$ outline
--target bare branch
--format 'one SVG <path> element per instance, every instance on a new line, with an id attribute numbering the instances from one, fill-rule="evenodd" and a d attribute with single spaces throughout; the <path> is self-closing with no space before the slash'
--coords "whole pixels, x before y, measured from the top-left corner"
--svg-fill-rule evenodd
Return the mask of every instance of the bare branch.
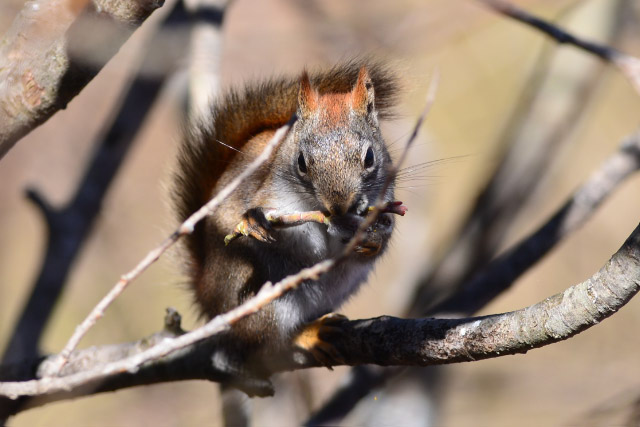
<path id="1" fill-rule="evenodd" d="M 231 0 L 185 0 L 185 5 L 195 21 L 191 29 L 190 46 L 188 102 L 188 119 L 194 123 L 206 120 L 212 100 L 214 100 L 219 89 L 220 71 L 220 57 L 222 50 L 222 26 L 225 13 L 232 2 Z"/>
<path id="2" fill-rule="evenodd" d="M 640 169 L 640 130 L 624 139 L 619 150 L 608 158 L 603 163 L 556 213 L 539 229 L 490 263 L 488 267 L 461 288 L 459 292 L 430 310 L 431 314 L 440 313 L 461 313 L 467 316 L 479 310 L 503 291 L 509 289 L 516 279 L 536 263 L 562 240 L 585 223 L 620 183 Z"/>
<path id="3" fill-rule="evenodd" d="M 95 5 L 86 0 L 32 0 L 27 2 L 0 43 L 0 121 L 3 125 L 0 129 L 0 160 L 18 140 L 66 105 L 97 73 L 99 69 L 84 66 L 69 53 L 69 46 L 87 35 L 75 30 L 82 18 L 106 21 L 115 29 L 107 40 L 102 42 L 102 46 L 112 57 L 135 29 L 156 9 L 162 5 L 162 0 L 131 0 L 127 1 L 97 0 Z"/>
<path id="4" fill-rule="evenodd" d="M 332 343 L 342 350 L 345 365 L 370 364 L 404 366 L 428 366 L 485 359 L 526 352 L 532 349 L 567 339 L 601 322 L 625 305 L 640 289 L 640 224 L 615 255 L 591 278 L 532 306 L 510 313 L 463 319 L 399 319 L 386 316 L 367 320 L 346 321 L 340 325 L 343 332 Z M 188 337 L 205 334 L 204 328 L 225 328 L 224 316 L 228 321 L 242 310 L 256 309 L 255 300 L 279 292 L 276 288 L 287 283 L 272 286 L 265 286 L 256 297 L 234 311 L 215 318 L 204 327 L 178 337 L 162 337 L 159 343 L 149 349 L 125 348 L 124 353 L 138 353 L 116 362 L 86 369 L 87 363 L 68 365 L 66 369 L 76 366 L 79 371 L 60 378 L 46 378 L 30 381 L 0 383 L 0 395 L 12 398 L 20 396 L 57 393 L 56 398 L 69 398 L 74 389 L 97 379 L 108 379 L 128 373 L 130 385 L 140 384 L 135 378 L 140 369 L 151 369 L 155 363 L 161 363 L 163 367 L 158 373 L 168 371 L 166 363 L 180 363 L 182 379 L 193 378 L 196 371 L 202 375 L 201 363 L 193 363 L 199 350 L 192 347 L 185 354 L 192 362 L 187 364 L 179 355 L 171 360 L 157 361 L 143 366 L 132 362 L 141 360 L 150 352 L 161 353 L 172 344 Z M 299 369 L 319 365 L 316 360 L 292 349 L 289 358 L 283 358 L 277 370 Z M 325 267 L 319 265 L 303 273 L 310 278 Z M 150 379 L 154 382 L 167 381 L 167 373 Z M 107 346 L 104 351 L 114 352 L 113 346 Z M 202 349 L 203 354 L 210 354 L 210 349 Z M 205 379 L 217 380 L 214 374 Z M 176 375 L 171 373 L 171 380 L 176 380 Z M 119 387 L 127 387 L 125 380 Z M 282 282 L 294 280 L 289 278 Z"/>
<path id="5" fill-rule="evenodd" d="M 387 317 L 347 322 L 342 327 L 346 333 L 334 345 L 347 347 L 344 354 L 346 365 L 369 363 L 384 365 L 428 366 L 432 365 L 485 359 L 510 354 L 525 353 L 529 350 L 570 338 L 607 318 L 627 303 L 640 289 L 640 224 L 612 258 L 591 278 L 532 306 L 510 313 L 463 319 L 399 319 Z"/>
<path id="6" fill-rule="evenodd" d="M 508 2 L 500 0 L 478 0 L 502 14 L 532 27 L 546 34 L 559 43 L 572 45 L 597 56 L 615 65 L 630 82 L 638 94 L 640 94 L 640 59 L 617 50 L 611 47 L 582 39 Z"/>
<path id="7" fill-rule="evenodd" d="M 470 280 L 493 259 L 514 222 L 543 180 L 539 179 L 559 152 L 571 142 L 570 134 L 587 106 L 597 77 L 596 66 L 574 68 L 570 81 L 566 75 L 559 76 L 552 71 L 562 62 L 561 58 L 549 59 L 544 55 L 541 67 L 525 85 L 525 91 L 519 98 L 524 100 L 508 120 L 508 125 L 499 138 L 499 152 L 500 160 L 491 177 L 478 193 L 455 237 L 441 257 L 428 265 L 418 282 L 411 305 L 406 311 L 407 315 L 413 317 L 421 316 L 443 300 L 454 294 L 459 286 Z M 556 88 L 559 83 L 564 87 L 563 94 L 560 98 Z M 548 104 L 552 100 L 555 112 L 549 115 Z"/>

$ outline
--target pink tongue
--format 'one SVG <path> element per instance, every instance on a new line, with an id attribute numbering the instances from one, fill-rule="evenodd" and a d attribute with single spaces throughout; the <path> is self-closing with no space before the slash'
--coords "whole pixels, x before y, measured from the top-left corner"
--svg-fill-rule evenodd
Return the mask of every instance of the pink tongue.
<path id="1" fill-rule="evenodd" d="M 403 205 L 401 201 L 394 201 L 389 203 L 388 203 L 383 212 L 396 214 L 402 216 L 404 216 L 408 210 L 408 208 L 407 207 Z"/>

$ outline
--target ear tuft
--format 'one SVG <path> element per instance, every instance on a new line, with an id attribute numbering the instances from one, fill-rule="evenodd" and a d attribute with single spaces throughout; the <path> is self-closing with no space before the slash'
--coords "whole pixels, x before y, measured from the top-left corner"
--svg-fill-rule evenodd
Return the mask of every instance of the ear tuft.
<path id="1" fill-rule="evenodd" d="M 298 96 L 298 116 L 301 118 L 308 118 L 318 107 L 318 98 L 319 96 L 316 90 L 312 88 L 308 74 L 305 69 L 301 75 Z"/>
<path id="2" fill-rule="evenodd" d="M 353 110 L 358 111 L 365 115 L 370 116 L 374 110 L 374 90 L 372 81 L 366 68 L 364 66 L 360 68 L 357 81 L 351 93 L 352 105 Z"/>

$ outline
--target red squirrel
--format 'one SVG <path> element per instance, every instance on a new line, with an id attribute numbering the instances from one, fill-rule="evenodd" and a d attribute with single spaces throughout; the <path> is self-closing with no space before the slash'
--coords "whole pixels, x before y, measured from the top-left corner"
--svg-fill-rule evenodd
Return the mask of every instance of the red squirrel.
<path id="1" fill-rule="evenodd" d="M 178 220 L 183 221 L 238 175 L 261 151 L 280 126 L 291 122 L 291 129 L 269 160 L 258 170 L 210 216 L 201 221 L 186 239 L 185 262 L 197 305 L 203 315 L 210 318 L 230 310 L 256 294 L 265 281 L 275 282 L 327 258 L 339 255 L 376 199 L 389 173 L 391 159 L 380 130 L 379 119 L 390 117 L 397 93 L 397 79 L 384 65 L 368 60 L 355 60 L 309 76 L 305 71 L 300 78 L 275 78 L 229 91 L 212 105 L 209 120 L 188 133 L 184 138 L 179 152 L 172 193 Z M 366 231 L 359 246 L 350 257 L 316 281 L 308 282 L 234 325 L 223 345 L 215 350 L 212 359 L 217 369 L 259 373 L 278 352 L 290 347 L 296 337 L 300 337 L 305 325 L 336 309 L 365 282 L 376 261 L 386 248 L 394 226 L 393 214 L 382 213 L 374 225 Z M 284 229 L 272 228 L 264 213 L 273 209 L 284 212 L 322 211 L 330 218 L 330 225 L 310 223 Z M 240 221 L 250 230 L 250 236 L 225 244 L 225 236 L 233 231 Z M 315 340 L 294 341 L 314 354 Z M 391 184 L 383 195 L 384 201 L 393 201 L 394 193 Z"/>

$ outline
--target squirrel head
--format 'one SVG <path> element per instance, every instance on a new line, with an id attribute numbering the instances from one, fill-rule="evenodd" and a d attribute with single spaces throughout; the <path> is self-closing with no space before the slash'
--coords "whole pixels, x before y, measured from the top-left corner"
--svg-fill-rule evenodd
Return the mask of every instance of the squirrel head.
<path id="1" fill-rule="evenodd" d="M 350 92 L 320 94 L 313 86 L 306 72 L 302 74 L 299 87 L 297 111 L 292 136 L 294 140 L 293 149 L 289 154 L 290 166 L 307 193 L 315 195 L 316 208 L 337 216 L 353 213 L 363 215 L 370 204 L 376 199 L 378 191 L 386 178 L 391 160 L 379 130 L 373 83 L 366 68 L 362 66 L 355 84 Z M 393 198 L 391 189 L 386 198 Z"/>

